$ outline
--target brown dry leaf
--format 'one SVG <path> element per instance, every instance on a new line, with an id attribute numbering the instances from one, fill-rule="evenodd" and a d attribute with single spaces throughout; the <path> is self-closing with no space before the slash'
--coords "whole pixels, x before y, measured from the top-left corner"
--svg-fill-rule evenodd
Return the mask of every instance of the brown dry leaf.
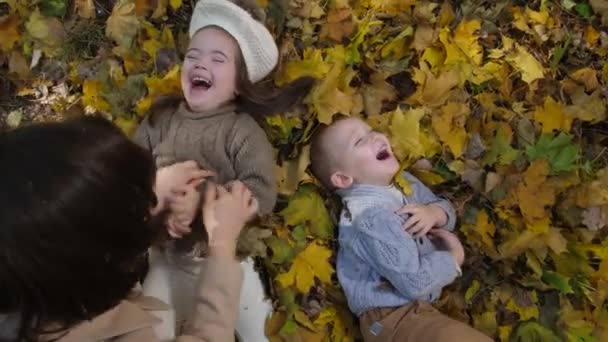
<path id="1" fill-rule="evenodd" d="M 19 17 L 15 14 L 11 15 L 0 17 L 0 49 L 4 51 L 10 51 L 16 42 L 17 44 L 21 37 L 18 28 L 19 21 Z"/>
<path id="2" fill-rule="evenodd" d="M 458 72 L 452 69 L 442 72 L 436 77 L 432 74 L 425 62 L 420 62 L 420 68 L 414 68 L 413 80 L 418 84 L 416 91 L 407 101 L 409 103 L 423 105 L 427 105 L 433 107 L 441 106 L 445 103 L 449 92 L 455 87 L 460 84 L 460 78 Z"/>
<path id="3" fill-rule="evenodd" d="M 327 25 L 323 26 L 323 30 L 320 35 L 322 37 L 326 36 L 338 43 L 342 42 L 344 38 L 349 38 L 356 32 L 357 26 L 352 14 L 352 10 L 349 6 L 344 8 L 332 8 L 327 15 Z"/>
<path id="4" fill-rule="evenodd" d="M 10 56 L 9 61 L 9 72 L 17 74 L 20 78 L 26 78 L 30 71 L 28 64 L 22 54 L 17 51 L 13 51 Z"/>
<path id="5" fill-rule="evenodd" d="M 78 15 L 84 18 L 94 18 L 95 16 L 95 8 L 94 1 L 92 0 L 75 0 L 75 5 Z"/>
<path id="6" fill-rule="evenodd" d="M 571 95 L 571 98 L 573 105 L 567 107 L 567 112 L 573 117 L 584 121 L 588 121 L 592 123 L 597 123 L 606 119 L 606 104 L 604 100 L 600 98 L 600 89 L 594 91 L 591 95 L 587 95 L 585 91 L 581 86 Z"/>
<path id="7" fill-rule="evenodd" d="M 381 113 L 382 108 L 384 101 L 393 101 L 397 99 L 397 94 L 393 86 L 385 82 L 386 76 L 381 73 L 374 73 L 371 77 L 371 85 L 364 85 L 362 88 L 364 108 L 365 108 L 365 113 L 368 117 L 376 115 Z"/>
<path id="8" fill-rule="evenodd" d="M 412 47 L 419 52 L 420 52 L 432 46 L 436 40 L 437 40 L 438 36 L 435 29 L 431 25 L 421 24 L 416 28 L 414 36 L 414 40 L 412 44 Z"/>
<path id="9" fill-rule="evenodd" d="M 310 145 L 306 145 L 302 150 L 298 158 L 292 160 L 284 161 L 282 166 L 276 166 L 277 176 L 278 192 L 280 193 L 289 195 L 294 194 L 297 189 L 300 182 L 310 180 L 312 178 L 306 173 L 306 169 L 310 163 L 309 150 L 310 152 Z"/>
<path id="10" fill-rule="evenodd" d="M 597 74 L 596 70 L 587 67 L 577 70 L 570 74 L 570 77 L 577 82 L 584 84 L 587 91 L 590 92 L 595 91 L 599 87 L 599 83 L 597 78 Z"/>

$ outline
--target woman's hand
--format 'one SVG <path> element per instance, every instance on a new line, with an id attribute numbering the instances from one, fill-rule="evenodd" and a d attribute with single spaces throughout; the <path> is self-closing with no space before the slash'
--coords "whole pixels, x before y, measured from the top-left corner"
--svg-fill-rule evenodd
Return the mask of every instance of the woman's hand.
<path id="1" fill-rule="evenodd" d="M 257 201 L 254 200 L 250 191 L 239 181 L 235 181 L 231 187 L 230 193 L 222 186 L 209 183 L 207 187 L 203 209 L 203 219 L 209 242 L 209 254 L 235 257 L 237 241 L 240 233 L 249 219 L 257 210 Z"/>
<path id="2" fill-rule="evenodd" d="M 186 161 L 184 162 L 176 163 L 172 165 L 158 169 L 156 173 L 155 190 L 158 202 L 155 208 L 152 209 L 152 214 L 155 215 L 167 208 L 168 202 L 171 197 L 174 190 L 181 189 L 187 185 L 197 186 L 203 182 L 209 177 L 216 175 L 212 171 L 200 169 L 195 161 Z"/>

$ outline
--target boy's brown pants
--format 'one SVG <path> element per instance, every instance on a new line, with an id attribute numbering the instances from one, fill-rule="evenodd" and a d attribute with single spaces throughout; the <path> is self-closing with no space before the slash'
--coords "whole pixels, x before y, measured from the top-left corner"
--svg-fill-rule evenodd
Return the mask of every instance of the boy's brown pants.
<path id="1" fill-rule="evenodd" d="M 492 342 L 492 339 L 464 323 L 454 320 L 443 314 L 426 302 L 415 302 L 415 303 L 394 308 L 377 308 L 366 311 L 360 317 L 360 327 L 364 341 L 370 341 L 387 342 L 391 341 L 398 342 Z"/>

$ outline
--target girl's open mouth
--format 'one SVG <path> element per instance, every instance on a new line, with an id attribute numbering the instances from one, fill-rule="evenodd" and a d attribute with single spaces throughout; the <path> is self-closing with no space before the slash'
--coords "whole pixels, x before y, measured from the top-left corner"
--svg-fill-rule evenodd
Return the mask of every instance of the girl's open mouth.
<path id="1" fill-rule="evenodd" d="M 382 149 L 378 152 L 376 156 L 377 160 L 382 161 L 383 161 L 389 158 L 390 156 L 390 154 L 387 148 L 386 147 L 382 147 Z"/>
<path id="2" fill-rule="evenodd" d="M 211 82 L 208 80 L 204 78 L 200 77 L 196 76 L 198 77 L 193 77 L 191 80 L 192 87 L 195 89 L 208 90 L 211 86 Z"/>

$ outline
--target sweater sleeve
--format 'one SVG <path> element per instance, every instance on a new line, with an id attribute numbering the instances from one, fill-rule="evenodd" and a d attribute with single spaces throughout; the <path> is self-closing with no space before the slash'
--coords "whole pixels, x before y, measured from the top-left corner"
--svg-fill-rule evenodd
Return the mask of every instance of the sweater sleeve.
<path id="1" fill-rule="evenodd" d="M 447 216 L 447 221 L 445 225 L 440 227 L 453 232 L 456 222 L 456 213 L 452 204 L 446 199 L 441 198 L 437 196 L 417 178 L 408 172 L 404 172 L 404 177 L 409 181 L 412 188 L 413 203 L 428 204 L 432 204 L 438 206 L 443 209 Z"/>
<path id="2" fill-rule="evenodd" d="M 238 120 L 228 143 L 230 156 L 233 161 L 236 178 L 244 183 L 253 194 L 258 201 L 259 205 L 259 214 L 263 215 L 271 213 L 274 208 L 277 195 L 276 191 L 275 164 L 272 147 L 263 129 L 248 114 L 238 114 L 243 117 Z"/>
<path id="3" fill-rule="evenodd" d="M 154 137 L 156 135 L 151 126 L 149 122 L 149 118 L 147 117 L 142 120 L 142 121 L 136 130 L 133 136 L 133 141 L 140 146 L 148 151 L 152 151 L 156 143 Z"/>
<path id="4" fill-rule="evenodd" d="M 363 212 L 352 224 L 364 234 L 359 234 L 359 242 L 356 251 L 362 259 L 369 263 L 380 275 L 388 280 L 399 292 L 408 297 L 420 299 L 425 298 L 434 291 L 451 283 L 458 275 L 457 265 L 450 253 L 446 251 L 436 251 L 420 256 L 416 241 L 406 232 L 401 229 L 402 222 L 398 215 L 382 208 L 371 208 Z"/>
<path id="5" fill-rule="evenodd" d="M 229 341 L 234 340 L 234 333 L 238 315 L 238 307 L 240 299 L 240 293 L 243 281 L 243 273 L 240 263 L 234 259 L 226 259 L 218 257 L 207 257 L 202 261 L 196 289 L 197 293 L 194 302 L 194 311 L 188 320 L 184 330 L 184 335 L 177 338 L 178 342 L 219 341 Z"/>

